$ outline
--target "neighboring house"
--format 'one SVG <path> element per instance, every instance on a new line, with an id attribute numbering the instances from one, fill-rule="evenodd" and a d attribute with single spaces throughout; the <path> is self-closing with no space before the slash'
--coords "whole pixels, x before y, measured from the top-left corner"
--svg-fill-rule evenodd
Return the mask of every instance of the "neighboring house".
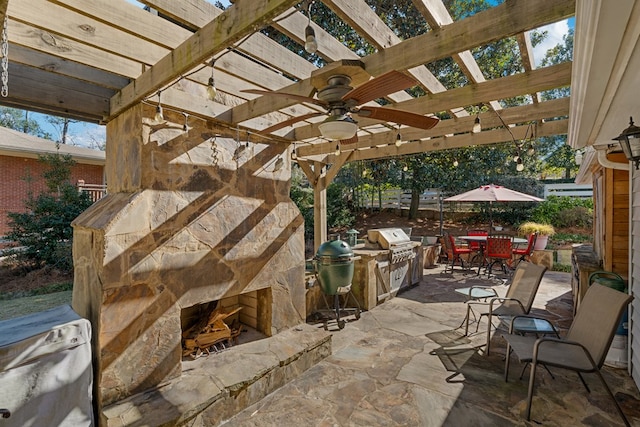
<path id="1" fill-rule="evenodd" d="M 83 181 L 87 184 L 104 185 L 104 173 L 105 155 L 103 151 L 62 144 L 57 148 L 55 142 L 6 128 L 0 126 L 0 236 L 5 236 L 10 229 L 7 212 L 23 212 L 25 208 L 25 201 L 30 191 L 36 195 L 47 189 L 42 175 L 46 165 L 38 160 L 38 155 L 59 153 L 71 155 L 76 164 L 72 168 L 71 179 L 74 184 Z"/>

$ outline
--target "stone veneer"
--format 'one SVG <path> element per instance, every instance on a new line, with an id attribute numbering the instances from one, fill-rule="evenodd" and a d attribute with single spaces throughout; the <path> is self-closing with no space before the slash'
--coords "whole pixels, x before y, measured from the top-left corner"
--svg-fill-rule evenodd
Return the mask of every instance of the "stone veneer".
<path id="1" fill-rule="evenodd" d="M 305 312 L 303 218 L 289 196 L 291 170 L 287 145 L 260 141 L 253 134 L 248 145 L 247 135 L 195 118 L 190 118 L 188 133 L 183 130 L 184 117 L 176 114 L 163 124 L 152 121 L 153 109 L 138 104 L 107 125 L 107 155 L 106 168 L 108 195 L 74 220 L 74 274 L 73 309 L 91 321 L 93 331 L 95 403 L 98 413 L 107 405 L 181 376 L 181 308 L 259 290 L 259 330 L 269 336 L 304 322 Z"/>

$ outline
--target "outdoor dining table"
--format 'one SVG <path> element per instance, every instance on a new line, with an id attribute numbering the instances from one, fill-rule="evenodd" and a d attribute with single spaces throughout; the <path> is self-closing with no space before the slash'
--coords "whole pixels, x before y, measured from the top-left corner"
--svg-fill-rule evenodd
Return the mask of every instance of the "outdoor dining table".
<path id="1" fill-rule="evenodd" d="M 484 249 L 486 245 L 487 238 L 491 236 L 488 235 L 466 235 L 456 237 L 461 240 L 468 242 L 478 242 L 480 247 L 479 254 L 481 262 L 478 268 L 478 276 L 480 273 L 480 269 L 485 265 Z M 511 237 L 512 244 L 527 244 L 527 239 L 516 237 Z"/>

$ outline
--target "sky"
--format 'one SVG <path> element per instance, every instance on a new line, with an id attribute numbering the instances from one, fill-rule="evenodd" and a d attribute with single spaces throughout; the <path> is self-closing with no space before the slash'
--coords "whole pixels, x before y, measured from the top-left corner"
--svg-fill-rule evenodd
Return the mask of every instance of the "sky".
<path id="1" fill-rule="evenodd" d="M 82 122 L 71 124 L 69 134 L 70 144 L 87 147 L 96 148 L 96 142 L 102 142 L 106 140 L 106 130 L 105 126 Z M 569 28 L 573 28 L 575 24 L 575 18 L 570 19 L 562 21 L 539 28 L 548 31 L 548 36 L 544 41 L 534 48 L 534 58 L 537 66 L 539 65 L 547 50 L 553 48 L 558 44 L 563 42 L 563 36 L 568 33 Z M 43 129 L 48 132 L 57 140 L 60 136 L 59 130 L 52 126 L 45 120 L 44 115 L 36 113 L 32 113 L 32 117 L 38 121 Z M 142 5 L 134 0 L 126 0 L 130 3 L 142 7 Z M 224 0 L 221 2 L 228 6 L 230 1 Z M 214 0 L 206 0 L 213 4 Z"/>

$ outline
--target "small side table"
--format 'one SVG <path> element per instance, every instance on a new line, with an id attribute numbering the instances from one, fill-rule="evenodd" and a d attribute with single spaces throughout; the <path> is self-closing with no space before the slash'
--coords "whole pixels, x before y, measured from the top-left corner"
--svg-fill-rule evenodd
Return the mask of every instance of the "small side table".
<path id="1" fill-rule="evenodd" d="M 527 316 L 517 316 L 513 317 L 509 316 L 500 317 L 501 322 L 507 326 L 510 334 L 519 334 L 534 333 L 537 337 L 552 334 L 559 338 L 560 338 L 558 331 L 551 322 L 545 319 Z M 526 363 L 523 367 L 520 377 L 521 380 L 529 363 Z M 554 380 L 554 376 L 546 365 L 543 366 Z M 506 354 L 507 359 L 510 354 Z"/>
<path id="2" fill-rule="evenodd" d="M 489 287 L 477 287 L 476 286 L 472 287 L 458 288 L 454 291 L 465 296 L 470 300 L 481 300 L 494 297 L 498 297 L 497 292 L 493 288 Z"/>
<path id="3" fill-rule="evenodd" d="M 508 332 L 520 334 L 533 333 L 537 336 L 542 335 L 553 334 L 559 338 L 558 332 L 550 321 L 540 318 L 516 316 L 511 324 L 511 317 L 505 317 L 500 319 L 513 329 Z"/>

